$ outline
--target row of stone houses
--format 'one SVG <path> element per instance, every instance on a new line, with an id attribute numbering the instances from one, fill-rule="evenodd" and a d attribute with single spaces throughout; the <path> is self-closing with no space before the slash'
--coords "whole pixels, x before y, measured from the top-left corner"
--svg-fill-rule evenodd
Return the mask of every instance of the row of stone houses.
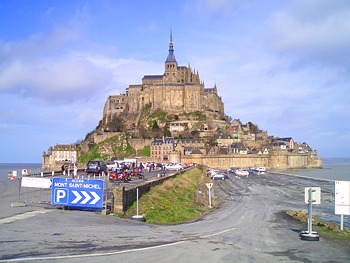
<path id="1" fill-rule="evenodd" d="M 243 142 L 236 142 L 232 136 L 228 134 L 218 134 L 214 136 L 216 144 L 212 146 L 208 146 L 203 138 L 185 139 L 178 139 L 176 140 L 172 137 L 164 137 L 160 139 L 154 139 L 151 143 L 150 156 L 152 160 L 168 162 L 170 154 L 175 151 L 184 156 L 195 155 L 211 156 L 212 155 L 223 155 L 238 154 L 242 155 L 253 154 L 260 154 L 265 155 L 274 150 L 279 150 L 302 154 L 314 152 L 306 142 L 300 144 L 294 142 L 293 138 L 289 137 L 283 138 L 273 138 L 270 143 L 254 148 L 247 148 Z M 58 144 L 53 147 L 50 147 L 47 153 L 43 151 L 43 160 L 42 167 L 51 170 L 59 170 L 62 164 L 66 164 L 73 163 L 77 158 L 77 146 L 74 144 L 63 145 L 65 144 Z"/>
<path id="2" fill-rule="evenodd" d="M 169 130 L 173 137 L 179 137 L 180 134 L 186 130 L 198 130 L 198 131 L 202 137 L 210 136 L 214 136 L 219 145 L 227 146 L 235 142 L 256 142 L 265 143 L 269 141 L 269 137 L 267 131 L 259 130 L 256 125 L 249 123 L 243 124 L 239 119 L 235 119 L 229 124 L 225 121 L 217 121 L 211 125 L 205 122 L 184 120 L 182 121 L 170 122 L 168 125 Z M 227 132 L 223 134 L 224 133 L 215 134 L 215 129 L 227 130 Z"/>
<path id="3" fill-rule="evenodd" d="M 294 142 L 293 138 L 289 137 L 283 138 L 274 138 L 268 143 L 256 148 L 247 148 L 244 143 L 235 141 L 231 135 L 227 134 L 217 134 L 215 137 L 216 145 L 212 146 L 208 146 L 202 138 L 188 139 L 180 139 L 176 140 L 172 137 L 164 137 L 161 139 L 155 139 L 151 144 L 151 158 L 158 161 L 169 161 L 169 154 L 174 151 L 179 153 L 184 156 L 193 154 L 214 155 L 221 154 L 219 155 L 232 154 L 269 154 L 270 151 L 277 150 L 284 150 L 292 153 L 306 153 L 314 151 L 305 142 L 301 144 Z"/>

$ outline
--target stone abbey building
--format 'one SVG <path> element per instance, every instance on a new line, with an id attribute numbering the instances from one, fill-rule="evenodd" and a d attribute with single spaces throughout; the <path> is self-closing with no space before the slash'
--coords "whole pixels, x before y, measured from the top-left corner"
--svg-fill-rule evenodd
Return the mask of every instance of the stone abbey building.
<path id="1" fill-rule="evenodd" d="M 143 156 L 146 161 L 156 161 L 194 163 L 223 168 L 236 167 L 263 167 L 280 169 L 295 168 L 322 167 L 322 160 L 317 157 L 317 152 L 309 148 L 307 144 L 295 144 L 291 137 L 283 138 L 268 136 L 267 131 L 259 130 L 257 125 L 250 122 L 243 124 L 238 118 L 230 122 L 224 111 L 224 105 L 220 96 L 218 96 L 216 85 L 212 88 L 205 88 L 204 82 L 200 80 L 199 73 L 192 70 L 190 66 L 179 66 L 175 58 L 172 37 L 170 33 L 169 51 L 164 66 L 164 73 L 160 75 L 144 75 L 141 84 L 128 86 L 123 94 L 109 96 L 104 106 L 102 120 L 96 130 L 84 141 L 79 146 L 75 145 L 70 146 L 58 145 L 49 149 L 48 153 L 43 152 L 43 168 L 50 169 L 55 169 L 89 151 L 90 143 L 97 144 L 115 136 L 116 140 L 100 147 L 99 152 L 104 158 L 116 156 L 116 152 L 121 148 L 125 151 L 129 144 L 137 153 L 143 150 L 145 146 L 150 146 L 150 157 Z M 158 122 L 158 109 L 166 113 L 169 122 L 159 121 L 158 128 L 167 128 L 171 136 L 163 134 L 163 139 L 139 138 L 137 132 L 131 136 L 126 137 L 125 131 L 138 131 L 151 126 L 147 118 L 154 113 Z M 123 124 L 124 131 L 119 131 L 117 124 Z M 151 128 L 146 131 L 152 133 Z"/>
<path id="2" fill-rule="evenodd" d="M 151 112 L 160 109 L 168 113 L 174 114 L 189 113 L 199 111 L 203 113 L 208 117 L 212 117 L 219 119 L 224 117 L 224 105 L 220 96 L 218 96 L 216 85 L 212 88 L 205 88 L 204 82 L 200 81 L 199 73 L 192 70 L 190 66 L 179 66 L 175 58 L 172 38 L 172 34 L 170 34 L 169 52 L 165 62 L 165 72 L 161 75 L 145 75 L 142 79 L 142 84 L 136 85 L 129 85 L 124 94 L 115 95 L 109 96 L 105 104 L 103 114 L 103 123 L 108 123 L 116 116 L 125 115 L 130 120 L 134 120 L 133 126 L 137 125 L 143 106 L 151 107 Z"/>

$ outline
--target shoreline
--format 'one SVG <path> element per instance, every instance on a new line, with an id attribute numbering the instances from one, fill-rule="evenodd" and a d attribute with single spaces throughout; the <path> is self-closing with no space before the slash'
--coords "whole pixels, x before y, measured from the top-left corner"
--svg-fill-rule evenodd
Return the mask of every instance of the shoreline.
<path id="1" fill-rule="evenodd" d="M 269 172 L 268 170 L 268 173 L 273 174 L 279 174 L 288 176 L 292 176 L 305 179 L 317 180 L 319 181 L 334 182 L 339 180 L 335 180 L 320 178 L 316 178 L 308 176 L 302 175 L 300 175 L 288 173 L 281 171 L 274 170 L 270 170 Z"/>

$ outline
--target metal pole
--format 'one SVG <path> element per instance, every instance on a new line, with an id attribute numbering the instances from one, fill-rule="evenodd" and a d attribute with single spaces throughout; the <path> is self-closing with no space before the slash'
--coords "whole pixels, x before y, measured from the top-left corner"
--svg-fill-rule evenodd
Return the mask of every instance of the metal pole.
<path id="1" fill-rule="evenodd" d="M 19 182 L 18 197 L 18 203 L 20 201 L 21 197 L 21 187 L 22 177 L 21 175 Z"/>
<path id="2" fill-rule="evenodd" d="M 136 189 L 137 193 L 137 201 L 136 205 L 137 213 L 137 218 L 139 215 L 139 210 L 138 206 L 139 196 L 139 189 L 138 188 Z"/>
<path id="3" fill-rule="evenodd" d="M 105 210 L 107 213 L 107 209 L 108 195 L 108 191 L 107 187 L 108 189 L 108 184 L 107 177 L 105 177 L 104 182 L 105 198 L 104 202 Z"/>
<path id="4" fill-rule="evenodd" d="M 311 234 L 312 234 L 312 188 L 309 188 L 308 192 L 308 196 L 309 200 L 308 199 L 309 204 L 308 209 L 308 233 Z"/>
<path id="5" fill-rule="evenodd" d="M 344 216 L 342 213 L 340 223 L 340 230 L 343 231 L 344 220 Z"/>
<path id="6" fill-rule="evenodd" d="M 212 207 L 211 200 L 211 191 L 209 187 L 209 207 L 211 208 Z"/>

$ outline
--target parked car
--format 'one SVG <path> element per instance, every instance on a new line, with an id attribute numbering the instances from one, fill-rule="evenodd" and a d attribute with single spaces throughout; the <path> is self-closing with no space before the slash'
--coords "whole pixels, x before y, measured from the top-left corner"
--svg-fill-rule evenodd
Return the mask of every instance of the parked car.
<path id="1" fill-rule="evenodd" d="M 236 169 L 232 167 L 230 168 L 229 169 L 228 167 L 227 172 L 231 173 L 235 173 L 235 171 Z"/>
<path id="2" fill-rule="evenodd" d="M 108 170 L 107 166 L 103 161 L 99 160 L 91 160 L 87 163 L 85 171 L 87 172 L 87 175 L 98 175 L 100 176 L 104 174 L 108 174 Z"/>
<path id="3" fill-rule="evenodd" d="M 214 174 L 211 178 L 214 180 L 223 180 L 228 179 L 228 178 L 227 174 L 223 173 L 218 173 Z"/>
<path id="4" fill-rule="evenodd" d="M 174 164 L 170 164 L 165 166 L 165 169 L 168 170 L 175 171 L 179 171 L 184 169 L 182 165 L 176 163 Z"/>
<path id="5" fill-rule="evenodd" d="M 209 168 L 207 171 L 207 176 L 208 176 L 212 179 L 213 176 L 219 172 L 219 171 L 215 169 Z"/>
<path id="6" fill-rule="evenodd" d="M 260 173 L 264 173 L 268 170 L 264 167 L 259 167 L 255 169 L 258 171 L 256 172 Z"/>
<path id="7" fill-rule="evenodd" d="M 248 176 L 249 174 L 249 172 L 247 170 L 243 169 L 239 169 L 235 171 L 235 174 L 238 176 Z"/>

